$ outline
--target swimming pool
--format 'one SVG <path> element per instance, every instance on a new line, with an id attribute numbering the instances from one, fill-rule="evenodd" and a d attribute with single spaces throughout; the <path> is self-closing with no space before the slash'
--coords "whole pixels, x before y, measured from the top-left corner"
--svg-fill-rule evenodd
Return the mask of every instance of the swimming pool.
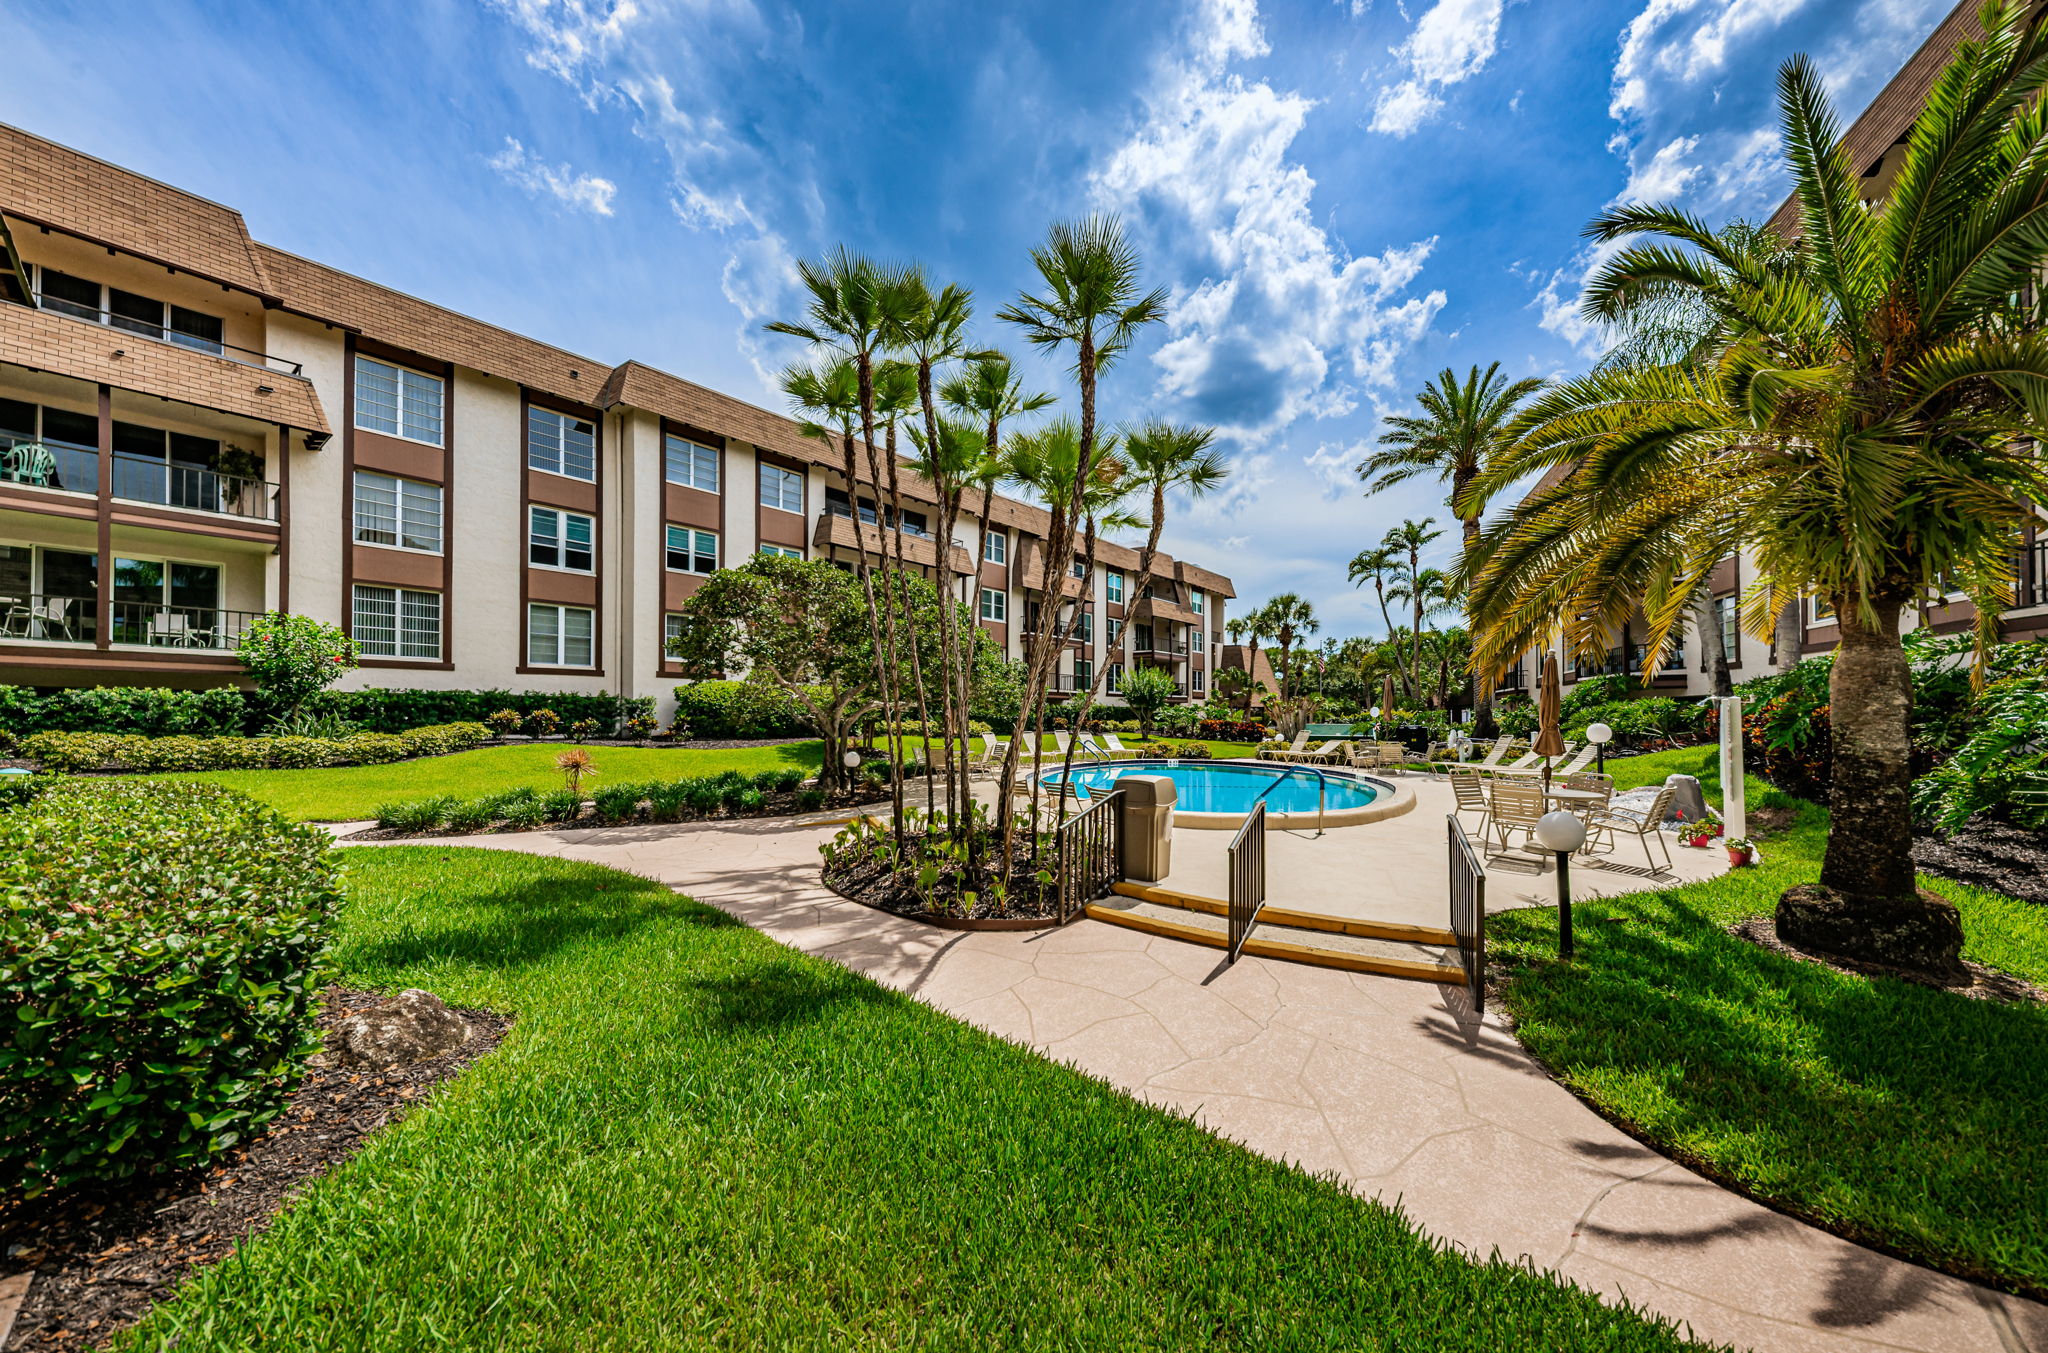
<path id="1" fill-rule="evenodd" d="M 1125 775 L 1165 776 L 1176 784 L 1176 825 L 1197 828 L 1235 828 L 1258 800 L 1264 799 L 1270 820 L 1279 825 L 1314 824 L 1320 806 L 1327 826 L 1367 821 L 1403 810 L 1394 804 L 1413 797 L 1398 793 L 1393 785 L 1342 771 L 1274 763 L 1167 761 L 1154 760 L 1117 762 L 1073 767 L 1072 782 L 1083 799 L 1108 792 Z M 1057 785 L 1062 773 L 1054 770 L 1041 777 L 1046 786 Z"/>

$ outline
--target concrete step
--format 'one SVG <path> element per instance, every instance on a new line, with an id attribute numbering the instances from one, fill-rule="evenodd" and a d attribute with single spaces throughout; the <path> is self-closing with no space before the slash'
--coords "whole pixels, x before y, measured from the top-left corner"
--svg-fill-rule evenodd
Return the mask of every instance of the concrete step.
<path id="1" fill-rule="evenodd" d="M 1448 929 L 1336 916 L 1286 907 L 1269 901 L 1261 911 L 1261 923 L 1427 946 L 1456 946 L 1456 937 Z M 1228 901 L 1147 884 L 1119 881 L 1112 886 L 1117 895 L 1170 907 L 1227 918 Z"/>
<path id="2" fill-rule="evenodd" d="M 1414 980 L 1463 984 L 1465 976 L 1454 944 L 1422 943 L 1274 923 L 1269 906 L 1246 940 L 1242 954 Z M 1126 895 L 1120 892 L 1089 905 L 1086 915 L 1099 921 L 1203 946 L 1225 949 L 1228 943 L 1227 907 L 1223 914 Z"/>

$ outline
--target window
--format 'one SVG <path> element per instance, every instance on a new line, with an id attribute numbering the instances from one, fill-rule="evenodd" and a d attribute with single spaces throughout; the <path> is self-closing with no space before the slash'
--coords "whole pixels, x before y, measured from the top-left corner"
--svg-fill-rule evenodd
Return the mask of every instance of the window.
<path id="1" fill-rule="evenodd" d="M 442 551 L 442 490 L 441 486 L 365 471 L 354 473 L 354 538 L 356 542 L 434 553 Z"/>
<path id="2" fill-rule="evenodd" d="M 528 606 L 528 666 L 592 667 L 594 663 L 594 613 L 591 609 L 535 603 Z"/>
<path id="3" fill-rule="evenodd" d="M 1093 677 L 1093 671 L 1092 664 L 1089 660 L 1076 658 L 1074 665 L 1075 690 L 1080 691 L 1086 691 L 1092 687 Z"/>
<path id="4" fill-rule="evenodd" d="M 802 550 L 787 546 L 771 544 L 764 544 L 759 547 L 758 554 L 800 560 L 804 557 Z"/>
<path id="5" fill-rule="evenodd" d="M 1201 693 L 1204 689 L 1204 668 L 1196 667 L 1191 671 L 1192 687 L 1195 693 Z"/>
<path id="6" fill-rule="evenodd" d="M 905 533 L 924 538 L 930 538 L 930 533 L 926 515 L 920 511 L 905 510 L 901 513 L 900 526 Z"/>
<path id="7" fill-rule="evenodd" d="M 1075 579 L 1084 580 L 1088 578 L 1088 565 L 1083 560 L 1074 560 L 1070 565 L 1070 574 Z"/>
<path id="8" fill-rule="evenodd" d="M 357 428 L 439 446 L 443 436 L 443 382 L 438 378 L 359 355 L 355 359 L 354 422 Z"/>
<path id="9" fill-rule="evenodd" d="M 1830 623 L 1834 620 L 1834 609 L 1828 599 L 1819 595 L 1815 595 L 1810 599 L 1811 623 L 1817 624 Z"/>
<path id="10" fill-rule="evenodd" d="M 1122 632 L 1124 622 L 1117 618 L 1111 617 L 1106 619 L 1106 641 L 1108 645 L 1113 646 L 1118 642 Z"/>
<path id="11" fill-rule="evenodd" d="M 984 535 L 982 557 L 984 561 L 1000 565 L 1007 562 L 1007 537 L 1004 533 L 992 531 Z"/>
<path id="12" fill-rule="evenodd" d="M 992 588 L 981 588 L 980 593 L 980 617 L 983 621 L 998 622 L 1007 621 L 1007 594 L 1001 590 Z"/>
<path id="13" fill-rule="evenodd" d="M 1107 571 L 1105 575 L 1106 598 L 1110 603 L 1121 603 L 1124 598 L 1124 574 L 1114 571 Z"/>
<path id="14" fill-rule="evenodd" d="M 442 597 L 438 592 L 355 584 L 352 599 L 352 636 L 364 655 L 407 659 L 438 660 L 441 655 Z"/>
<path id="15" fill-rule="evenodd" d="M 759 467 L 759 501 L 762 506 L 801 515 L 804 510 L 803 477 L 799 472 L 762 462 Z"/>
<path id="16" fill-rule="evenodd" d="M 223 321 L 217 317 L 115 288 L 102 288 L 99 283 L 42 267 L 39 290 L 46 309 L 218 355 L 223 352 Z"/>
<path id="17" fill-rule="evenodd" d="M 1199 590 L 1190 590 L 1190 608 L 1193 614 L 1200 616 L 1204 613 L 1204 593 Z"/>
<path id="18" fill-rule="evenodd" d="M 529 564 L 577 572 L 592 572 L 594 567 L 594 522 L 589 516 L 533 506 L 530 510 L 529 533 Z"/>
<path id="19" fill-rule="evenodd" d="M 662 656 L 664 660 L 669 660 L 672 656 L 675 644 L 683 637 L 685 627 L 683 614 L 675 612 L 665 612 L 663 619 L 663 639 Z"/>
<path id="20" fill-rule="evenodd" d="M 1078 614 L 1073 637 L 1085 644 L 1093 641 L 1093 620 L 1092 611 L 1083 608 Z"/>
<path id="21" fill-rule="evenodd" d="M 594 482 L 596 477 L 595 427 L 593 423 L 535 405 L 528 408 L 527 453 L 529 468 L 585 482 Z"/>
<path id="22" fill-rule="evenodd" d="M 719 452 L 712 447 L 671 434 L 664 437 L 664 475 L 668 482 L 714 494 L 720 492 Z"/>
<path id="23" fill-rule="evenodd" d="M 1721 631 L 1723 652 L 1730 663 L 1735 665 L 1739 642 L 1738 605 L 1736 597 L 1716 598 L 1715 605 Z"/>
<path id="24" fill-rule="evenodd" d="M 718 539 L 715 533 L 670 524 L 666 529 L 666 568 L 671 571 L 709 575 L 718 569 L 717 551 Z"/>
<path id="25" fill-rule="evenodd" d="M 1107 692 L 1113 694 L 1120 694 L 1123 680 L 1124 668 L 1121 663 L 1113 663 L 1108 666 L 1105 679 Z"/>

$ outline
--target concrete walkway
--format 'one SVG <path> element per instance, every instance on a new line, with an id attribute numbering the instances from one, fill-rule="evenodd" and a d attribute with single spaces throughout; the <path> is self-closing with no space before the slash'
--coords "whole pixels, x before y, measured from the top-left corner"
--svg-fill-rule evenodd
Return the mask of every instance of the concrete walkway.
<path id="1" fill-rule="evenodd" d="M 1226 967 L 1214 952 L 1085 920 L 1059 931 L 993 934 L 944 932 L 847 903 L 820 885 L 818 848 L 831 829 L 766 821 L 433 839 L 429 844 L 509 849 L 604 864 L 649 876 L 734 914 L 777 940 L 838 963 L 1155 1103 L 1196 1115 L 1207 1127 L 1266 1155 L 1337 1176 L 1360 1193 L 1397 1205 L 1426 1231 L 1482 1256 L 1497 1249 L 1607 1296 L 1622 1296 L 1690 1325 L 1699 1337 L 1760 1350 L 1982 1350 L 1986 1353 L 2048 1353 L 2048 1309 L 1891 1259 L 1791 1220 L 1716 1186 L 1619 1133 L 1546 1076 L 1493 1017 L 1473 1019 L 1461 990 L 1251 958 Z M 1442 816 L 1418 812 L 1408 819 L 1437 840 Z"/>

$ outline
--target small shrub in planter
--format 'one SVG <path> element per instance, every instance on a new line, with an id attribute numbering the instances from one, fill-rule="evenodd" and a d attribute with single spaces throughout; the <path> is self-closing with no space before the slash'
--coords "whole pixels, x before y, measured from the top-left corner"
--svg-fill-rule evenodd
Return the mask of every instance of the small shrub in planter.
<path id="1" fill-rule="evenodd" d="M 279 1113 L 317 1043 L 314 1015 L 318 992 L 328 978 L 327 923 L 341 896 L 325 833 L 289 822 L 244 796 L 215 786 L 115 781 L 53 784 L 0 816 L 0 1084 L 0 1198 L 32 1197 L 52 1188 L 117 1181 L 158 1170 L 199 1166 L 259 1132 Z"/>
<path id="2" fill-rule="evenodd" d="M 591 719 L 584 719 L 573 722 L 569 727 L 570 736 L 577 741 L 587 741 L 595 739 L 600 736 L 602 727 L 598 720 Z"/>
<path id="3" fill-rule="evenodd" d="M 1746 867 L 1752 864 L 1755 854 L 1755 847 L 1753 841 L 1744 837 L 1728 838 L 1724 843 L 1731 866 L 1738 867 Z"/>
<path id="4" fill-rule="evenodd" d="M 561 728 L 561 719 L 552 709 L 542 708 L 533 711 L 526 717 L 525 726 L 527 733 L 536 738 L 549 738 L 557 735 Z"/>
<path id="5" fill-rule="evenodd" d="M 826 802 L 827 796 L 824 790 L 816 786 L 806 786 L 797 790 L 795 797 L 795 808 L 802 813 L 822 809 Z"/>
<path id="6" fill-rule="evenodd" d="M 518 733 L 525 722 L 524 716 L 514 709 L 501 709 L 486 716 L 483 721 L 487 728 L 497 736 L 504 737 Z"/>

